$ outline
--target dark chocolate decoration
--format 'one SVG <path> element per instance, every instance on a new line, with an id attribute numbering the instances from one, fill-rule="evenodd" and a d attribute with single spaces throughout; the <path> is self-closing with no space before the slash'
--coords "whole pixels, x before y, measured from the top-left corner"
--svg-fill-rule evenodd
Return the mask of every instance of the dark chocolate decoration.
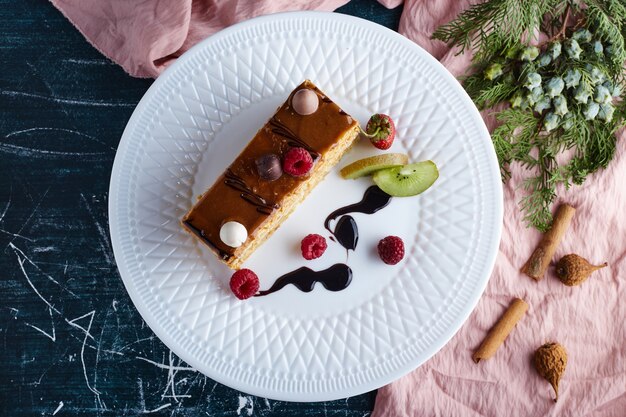
<path id="1" fill-rule="evenodd" d="M 268 181 L 272 181 L 276 180 L 281 177 L 283 173 L 281 165 L 280 158 L 275 154 L 266 154 L 256 159 L 255 163 L 259 176 L 263 179 Z"/>
<path id="2" fill-rule="evenodd" d="M 225 184 L 241 192 L 241 198 L 256 206 L 258 212 L 268 215 L 271 214 L 274 209 L 278 209 L 279 205 L 272 202 L 268 202 L 262 197 L 253 191 L 245 182 L 242 178 L 238 176 L 229 168 L 228 168 L 225 174 L 226 179 L 224 181 Z"/>
<path id="3" fill-rule="evenodd" d="M 321 101 L 325 103 L 332 103 L 332 100 L 321 92 L 319 89 L 315 88 L 315 91 L 318 95 Z M 344 110 L 340 108 L 339 110 L 339 114 L 346 116 L 348 116 L 348 115 Z"/>
<path id="4" fill-rule="evenodd" d="M 346 116 L 348 123 L 352 123 L 352 117 L 342 109 L 340 109 L 339 112 L 340 115 Z"/>
<path id="5" fill-rule="evenodd" d="M 348 265 L 344 264 L 336 264 L 326 269 L 317 272 L 306 267 L 302 267 L 281 276 L 275 282 L 268 290 L 261 291 L 255 296 L 264 296 L 280 290 L 291 283 L 303 292 L 311 292 L 317 282 L 321 283 L 327 290 L 335 292 L 340 291 L 348 287 L 352 279 L 352 271 Z"/>
<path id="6" fill-rule="evenodd" d="M 366 214 L 372 214 L 387 206 L 391 200 L 392 196 L 386 193 L 376 185 L 372 185 L 365 192 L 363 198 L 360 202 L 346 206 L 345 206 L 334 211 L 326 218 L 324 225 L 327 230 L 332 233 L 329 227 L 330 222 L 340 216 L 345 214 L 358 212 Z"/>
<path id="7" fill-rule="evenodd" d="M 188 229 L 192 232 L 200 239 L 212 248 L 217 252 L 221 259 L 226 261 L 233 255 L 226 252 L 219 248 L 211 241 L 206 237 L 204 231 L 197 228 L 188 220 L 183 222 Z"/>
<path id="8" fill-rule="evenodd" d="M 272 133 L 283 137 L 287 139 L 287 143 L 293 147 L 301 147 L 307 150 L 311 155 L 313 159 L 317 159 L 320 155 L 320 153 L 311 148 L 308 144 L 301 139 L 292 131 L 287 127 L 274 115 L 270 120 L 269 123 L 270 124 Z"/>
<path id="9" fill-rule="evenodd" d="M 335 229 L 333 233 L 336 238 L 338 243 L 342 246 L 348 251 L 351 250 L 355 250 L 359 238 L 357 225 L 353 217 L 348 215 L 343 215 L 345 216 L 340 217 L 335 226 Z"/>
<path id="10" fill-rule="evenodd" d="M 335 210 L 327 217 L 324 224 L 326 229 L 334 235 L 330 239 L 339 243 L 347 250 L 355 250 L 358 240 L 358 228 L 354 219 L 350 216 L 343 214 L 358 212 L 366 214 L 372 214 L 387 206 L 392 197 L 375 185 L 366 190 L 361 201 Z M 255 296 L 265 296 L 281 289 L 288 285 L 292 284 L 305 293 L 312 291 L 316 282 L 320 282 L 328 291 L 340 291 L 348 287 L 352 279 L 352 271 L 348 265 L 341 263 L 332 266 L 325 270 L 319 271 L 313 271 L 305 266 L 280 276 L 268 290 L 261 291 Z M 330 230 L 329 223 L 340 216 L 334 232 Z"/>

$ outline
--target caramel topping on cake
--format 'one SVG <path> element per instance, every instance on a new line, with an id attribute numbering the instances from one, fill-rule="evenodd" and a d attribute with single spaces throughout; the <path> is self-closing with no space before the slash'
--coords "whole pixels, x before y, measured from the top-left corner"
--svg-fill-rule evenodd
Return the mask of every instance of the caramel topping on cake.
<path id="1" fill-rule="evenodd" d="M 290 196 L 303 182 L 309 181 L 318 174 L 316 167 L 324 162 L 326 154 L 357 127 L 357 122 L 344 112 L 309 81 L 305 81 L 293 91 L 288 99 L 278 110 L 266 125 L 262 127 L 235 160 L 183 219 L 183 224 L 217 252 L 221 258 L 228 263 L 241 249 L 228 246 L 220 238 L 220 229 L 225 222 L 234 221 L 243 225 L 248 230 L 248 236 L 245 246 L 258 237 L 257 232 L 275 213 L 280 211 L 286 196 Z M 306 149 L 314 160 L 314 167 L 306 177 L 294 177 L 284 172 L 279 178 L 272 180 L 264 179 L 258 174 L 256 160 L 269 154 L 274 154 L 281 158 L 292 147 L 300 147 Z M 298 114 L 291 106 L 291 98 L 301 89 L 309 89 L 315 92 L 319 98 L 319 104 L 313 113 L 306 115 Z M 356 133 L 350 136 L 351 142 L 356 138 Z M 341 155 L 349 147 L 343 146 Z M 325 166 L 326 171 L 331 168 Z"/>

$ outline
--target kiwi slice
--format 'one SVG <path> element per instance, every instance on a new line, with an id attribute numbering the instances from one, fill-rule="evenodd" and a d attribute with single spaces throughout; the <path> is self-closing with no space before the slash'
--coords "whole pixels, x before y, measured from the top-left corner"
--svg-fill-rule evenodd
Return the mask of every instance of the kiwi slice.
<path id="1" fill-rule="evenodd" d="M 373 180 L 375 184 L 388 194 L 398 197 L 404 197 L 418 195 L 430 187 L 435 182 L 439 175 L 438 169 L 434 162 L 429 160 L 377 171 L 373 176 Z"/>
<path id="2" fill-rule="evenodd" d="M 354 179 L 371 174 L 376 171 L 383 169 L 402 166 L 408 163 L 408 157 L 406 154 L 396 153 L 387 153 L 358 160 L 342 168 L 340 172 L 341 176 L 345 179 Z"/>

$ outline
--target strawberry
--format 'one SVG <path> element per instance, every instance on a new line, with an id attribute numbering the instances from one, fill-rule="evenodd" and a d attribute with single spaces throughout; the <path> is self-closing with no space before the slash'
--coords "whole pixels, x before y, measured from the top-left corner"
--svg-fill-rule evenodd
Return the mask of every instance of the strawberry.
<path id="1" fill-rule="evenodd" d="M 369 120 L 367 124 L 365 134 L 376 148 L 383 150 L 389 149 L 392 145 L 396 132 L 394 123 L 390 116 L 383 114 L 374 114 Z"/>

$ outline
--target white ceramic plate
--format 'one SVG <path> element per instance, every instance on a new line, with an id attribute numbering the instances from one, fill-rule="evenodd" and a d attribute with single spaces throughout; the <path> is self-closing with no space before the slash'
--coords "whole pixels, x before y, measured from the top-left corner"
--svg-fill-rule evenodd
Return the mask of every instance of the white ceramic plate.
<path id="1" fill-rule="evenodd" d="M 391 30 L 360 19 L 339 14 L 297 12 L 260 17 L 231 27 L 196 45 L 158 78 L 138 105 L 122 137 L 113 169 L 110 191 L 110 225 L 115 257 L 129 295 L 150 327 L 182 359 L 215 380 L 250 394 L 291 401 L 319 401 L 351 396 L 380 387 L 416 368 L 440 349 L 460 327 L 478 301 L 490 276 L 499 244 L 502 216 L 502 197 L 499 171 L 489 135 L 479 113 L 456 80 L 424 50 Z M 347 260 L 355 275 L 350 286 L 342 292 L 329 292 L 319 284 L 310 294 L 289 286 L 270 296 L 238 301 L 228 290 L 229 271 L 199 241 L 181 228 L 179 220 L 287 97 L 291 90 L 308 77 L 335 101 L 363 124 L 374 111 L 394 116 L 398 136 L 391 150 L 408 153 L 413 160 L 433 159 L 440 169 L 440 178 L 432 188 L 418 197 L 393 199 L 390 205 L 374 215 L 354 214 L 360 233 L 359 245 Z M 326 234 L 322 222 L 333 209 L 359 200 L 372 180 L 343 181 L 338 175 L 338 168 L 355 159 L 377 153 L 368 143 L 362 143 L 352 150 L 266 243 L 244 264 L 259 274 L 262 288 L 268 288 L 278 276 L 301 266 L 322 269 L 346 259 L 345 250 L 331 242 L 323 258 L 307 262 L 299 256 L 299 240 L 308 233 Z M 407 257 L 397 266 L 387 266 L 378 259 L 375 248 L 378 240 L 389 234 L 403 237 Z"/>

